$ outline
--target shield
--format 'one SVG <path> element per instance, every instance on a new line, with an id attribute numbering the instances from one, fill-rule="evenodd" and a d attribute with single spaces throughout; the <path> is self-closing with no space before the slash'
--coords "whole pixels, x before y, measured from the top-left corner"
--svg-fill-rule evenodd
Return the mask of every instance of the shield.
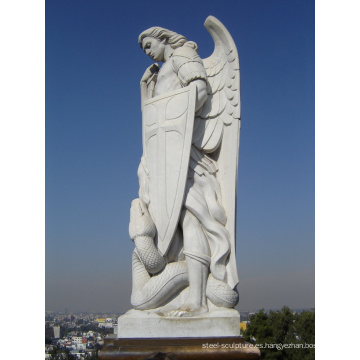
<path id="1" fill-rule="evenodd" d="M 184 88 L 155 97 L 145 102 L 143 110 L 143 149 L 149 174 L 149 194 L 150 200 L 149 211 L 157 229 L 159 251 L 165 256 L 167 252 L 178 223 L 183 202 L 188 170 L 195 112 L 196 86 L 192 85 Z"/>

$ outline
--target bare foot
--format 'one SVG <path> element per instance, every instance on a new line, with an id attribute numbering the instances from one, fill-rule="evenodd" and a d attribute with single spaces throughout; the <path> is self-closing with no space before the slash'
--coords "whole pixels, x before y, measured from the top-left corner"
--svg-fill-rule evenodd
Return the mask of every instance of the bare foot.
<path id="1" fill-rule="evenodd" d="M 202 314 L 209 311 L 207 305 L 200 306 L 192 303 L 186 303 L 188 304 L 184 304 L 178 308 L 179 309 L 169 311 L 165 313 L 166 316 L 181 317 L 190 317 Z"/>

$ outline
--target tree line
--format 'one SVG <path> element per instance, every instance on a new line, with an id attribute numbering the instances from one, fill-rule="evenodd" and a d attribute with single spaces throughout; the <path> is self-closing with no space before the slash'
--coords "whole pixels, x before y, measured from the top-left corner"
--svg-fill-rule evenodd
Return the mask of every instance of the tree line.
<path id="1" fill-rule="evenodd" d="M 271 311 L 268 313 L 263 309 L 250 317 L 250 323 L 242 334 L 246 341 L 257 345 L 261 352 L 261 358 L 271 360 L 315 360 L 315 310 L 298 312 L 293 312 L 286 306 L 279 311 Z"/>

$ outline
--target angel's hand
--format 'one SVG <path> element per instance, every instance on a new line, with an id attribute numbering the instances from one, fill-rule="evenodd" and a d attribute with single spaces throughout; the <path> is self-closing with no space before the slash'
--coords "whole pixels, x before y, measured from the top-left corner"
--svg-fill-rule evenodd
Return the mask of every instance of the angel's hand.
<path id="1" fill-rule="evenodd" d="M 156 62 L 148 67 L 144 73 L 143 77 L 141 78 L 141 82 L 148 82 L 149 79 L 153 76 L 159 72 L 159 66 Z"/>

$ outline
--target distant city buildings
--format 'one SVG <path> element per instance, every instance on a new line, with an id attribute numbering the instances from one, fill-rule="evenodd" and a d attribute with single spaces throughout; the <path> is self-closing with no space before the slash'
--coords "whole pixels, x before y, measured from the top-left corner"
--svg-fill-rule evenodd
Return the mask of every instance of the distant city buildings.
<path id="1" fill-rule="evenodd" d="M 47 311 L 45 314 L 45 359 L 51 358 L 51 352 L 59 348 L 70 353 L 80 359 L 84 359 L 86 355 L 95 352 L 103 346 L 105 337 L 111 334 L 117 334 L 117 319 L 120 314 L 104 314 L 102 317 L 97 314 L 68 314 L 67 308 L 65 313 L 55 313 Z"/>

